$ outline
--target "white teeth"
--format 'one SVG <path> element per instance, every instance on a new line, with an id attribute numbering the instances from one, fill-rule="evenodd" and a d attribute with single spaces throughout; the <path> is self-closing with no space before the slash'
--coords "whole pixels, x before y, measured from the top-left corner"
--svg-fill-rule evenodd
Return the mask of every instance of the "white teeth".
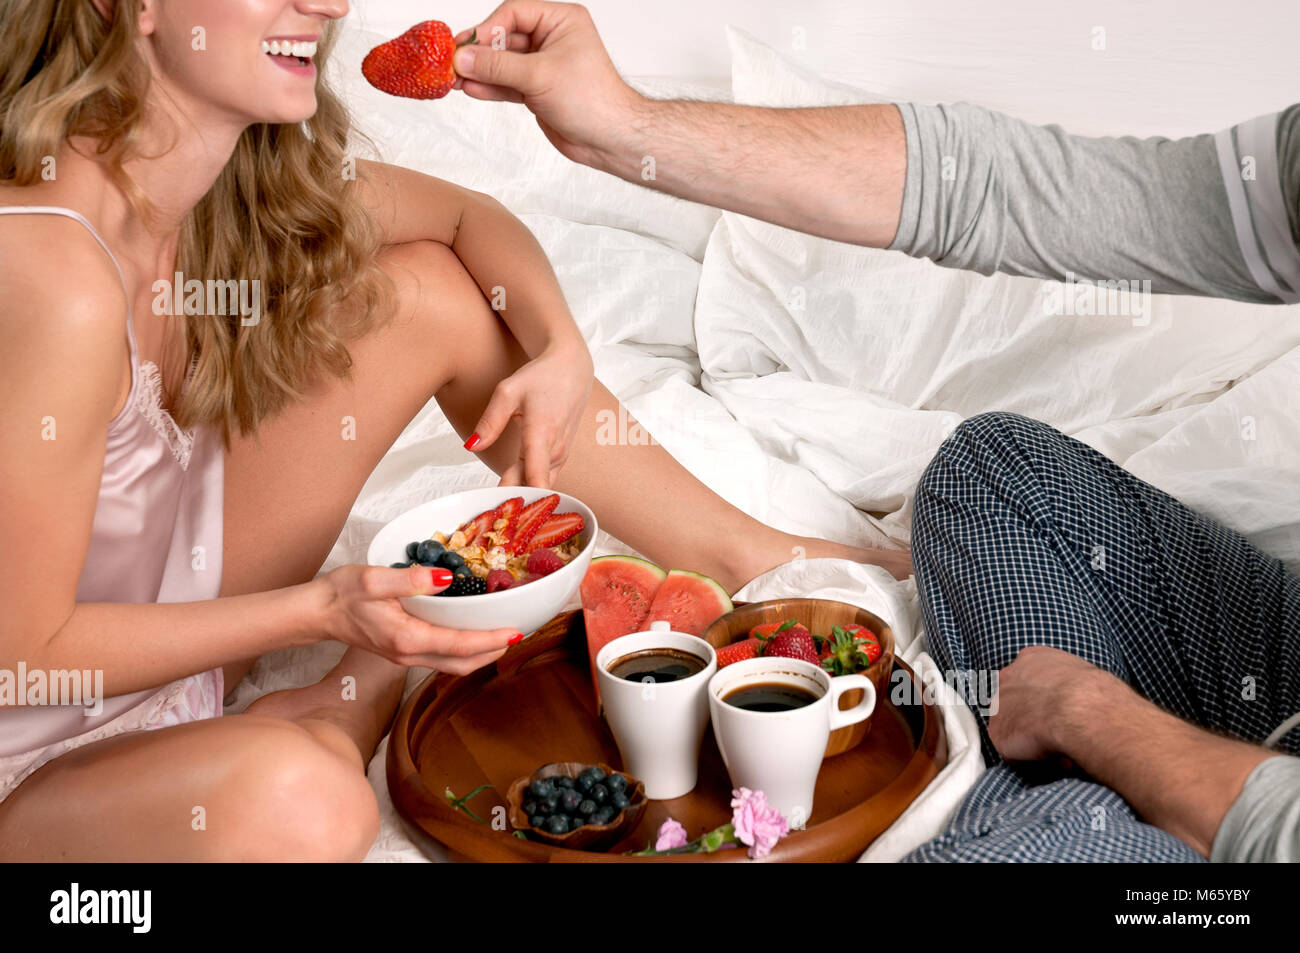
<path id="1" fill-rule="evenodd" d="M 310 58 L 316 54 L 318 45 L 317 41 L 268 41 L 262 40 L 262 52 L 274 55 L 281 55 L 305 58 Z"/>

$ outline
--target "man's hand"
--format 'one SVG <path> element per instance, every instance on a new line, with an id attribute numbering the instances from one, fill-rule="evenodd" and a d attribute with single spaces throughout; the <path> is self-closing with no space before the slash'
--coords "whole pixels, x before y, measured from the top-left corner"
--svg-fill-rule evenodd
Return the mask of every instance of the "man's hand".
<path id="1" fill-rule="evenodd" d="M 1145 821 L 1179 837 L 1208 858 L 1219 826 L 1253 768 L 1277 752 L 1216 734 L 1189 723 L 1151 703 L 1117 677 L 1060 649 L 1029 645 L 999 674 L 998 689 L 990 709 L 989 736 L 998 751 L 1009 761 L 1031 761 L 1057 754 L 1066 756 L 1091 777 L 1119 793 Z"/>
<path id="2" fill-rule="evenodd" d="M 455 54 L 454 69 L 462 77 L 455 86 L 476 99 L 524 102 L 535 115 L 540 127 L 560 152 L 574 161 L 596 165 L 596 151 L 626 124 L 629 111 L 642 98 L 621 79 L 606 51 L 588 11 L 582 5 L 531 0 L 507 0 L 485 20 L 455 37 L 461 43 L 477 32 L 476 44 L 461 47 Z"/>
<path id="3" fill-rule="evenodd" d="M 1010 761 L 1035 761 L 1062 753 L 1062 721 L 1072 716 L 1064 708 L 1064 700 L 1085 696 L 1087 701 L 1072 704 L 1071 709 L 1106 703 L 1113 704 L 1123 696 L 1134 694 L 1123 682 L 1103 670 L 1065 651 L 1042 645 L 1023 648 L 1015 660 L 997 674 L 997 691 L 990 706 L 991 714 L 988 725 L 990 739 L 1002 757 Z"/>

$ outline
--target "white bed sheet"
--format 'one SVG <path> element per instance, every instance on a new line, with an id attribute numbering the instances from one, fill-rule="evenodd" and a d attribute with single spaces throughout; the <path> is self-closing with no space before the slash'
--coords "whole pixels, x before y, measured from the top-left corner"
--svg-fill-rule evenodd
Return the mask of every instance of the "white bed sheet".
<path id="1" fill-rule="evenodd" d="M 650 192 L 579 167 L 555 153 L 522 107 L 474 103 L 457 95 L 432 106 L 384 98 L 347 74 L 344 91 L 387 158 L 497 195 L 530 226 L 552 260 L 568 301 L 591 344 L 598 376 L 679 461 L 723 497 L 779 528 L 860 543 L 907 542 L 912 493 L 921 469 L 950 429 L 971 412 L 1006 407 L 1033 410 L 1179 498 L 1238 529 L 1261 547 L 1300 569 L 1300 414 L 1300 350 L 1295 309 L 1273 309 L 1274 324 L 1254 316 L 1251 334 L 1215 354 L 1216 341 L 1205 342 L 1197 373 L 1180 377 L 1133 360 L 1133 336 L 1088 355 L 1089 362 L 1126 361 L 1125 393 L 1098 395 L 1088 374 L 1057 376 L 1050 389 L 998 366 L 999 354 L 1047 353 L 1062 342 L 1040 325 L 1002 325 L 998 352 L 981 356 L 960 344 L 963 299 L 995 312 L 1014 299 L 1017 289 L 979 284 L 990 279 L 942 275 L 954 303 L 942 325 L 905 327 L 889 339 L 888 367 L 867 386 L 851 366 L 881 366 L 880 339 L 851 334 L 836 309 L 806 311 L 794 328 L 781 300 L 789 278 L 783 256 L 754 255 L 764 240 L 809 243 L 797 251 L 828 254 L 809 239 L 767 235 L 747 243 L 728 233 L 761 225 Z M 398 513 L 431 497 L 496 482 L 496 476 L 466 452 L 433 401 L 411 423 L 364 487 L 323 571 L 362 559 L 373 532 Z M 838 560 L 801 560 L 766 574 L 738 594 L 748 599 L 797 593 L 854 601 L 886 617 L 900 635 L 900 652 L 930 681 L 939 675 L 925 651 L 913 582 L 896 583 L 881 571 Z M 951 761 L 943 773 L 863 858 L 892 861 L 937 833 L 982 768 L 971 713 L 944 693 Z M 258 694 L 316 680 L 335 662 L 343 647 L 329 644 L 264 657 L 241 686 L 229 713 L 240 711 Z M 425 861 L 394 813 L 384 780 L 385 743 L 371 762 L 369 775 L 383 809 L 383 828 L 367 859 L 374 862 Z M 915 274 L 887 260 L 870 273 L 872 287 L 905 294 L 915 291 Z M 354 65 L 377 37 L 351 30 L 336 60 Z M 651 92 L 712 97 L 713 89 L 657 84 Z M 1193 302 L 1186 314 L 1210 322 L 1219 305 Z M 835 340 L 847 361 L 828 367 L 823 344 Z M 632 551 L 602 533 L 597 553 Z M 737 318 L 760 330 L 761 341 L 744 339 Z M 771 367 L 753 364 L 761 354 L 776 354 Z M 412 669 L 408 690 L 427 673 Z"/>

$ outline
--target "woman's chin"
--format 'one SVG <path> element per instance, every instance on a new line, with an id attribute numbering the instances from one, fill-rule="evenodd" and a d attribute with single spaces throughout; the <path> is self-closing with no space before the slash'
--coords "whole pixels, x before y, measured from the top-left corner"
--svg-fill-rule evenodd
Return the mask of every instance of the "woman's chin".
<path id="1" fill-rule="evenodd" d="M 283 108 L 265 112 L 257 118 L 255 122 L 271 124 L 294 124 L 304 122 L 311 119 L 317 112 L 317 104 L 313 96 L 311 103 L 287 105 Z"/>

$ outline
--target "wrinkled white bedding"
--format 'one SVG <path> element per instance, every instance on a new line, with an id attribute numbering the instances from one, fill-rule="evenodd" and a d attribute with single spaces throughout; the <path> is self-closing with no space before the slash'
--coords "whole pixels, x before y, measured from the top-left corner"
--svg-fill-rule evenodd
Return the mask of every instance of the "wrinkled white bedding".
<path id="1" fill-rule="evenodd" d="M 1038 417 L 1087 442 L 1150 482 L 1244 533 L 1254 543 L 1300 570 L 1300 319 L 1300 311 L 1183 299 L 1156 299 L 1150 322 L 1139 326 L 1128 317 L 1048 318 L 1041 309 L 1041 282 L 961 274 L 884 252 L 825 242 L 650 192 L 569 162 L 552 149 L 522 106 L 476 103 L 456 95 L 433 105 L 383 98 L 352 74 L 342 84 L 383 157 L 494 194 L 530 225 L 550 257 L 572 310 L 591 344 L 598 376 L 679 461 L 730 502 L 783 529 L 859 543 L 908 542 L 912 490 L 939 443 L 963 417 L 1000 408 Z M 424 500 L 468 487 L 495 484 L 496 476 L 470 456 L 432 401 L 406 429 L 364 488 L 325 568 L 362 560 L 371 536 L 385 521 Z M 806 560 L 786 565 L 749 584 L 739 599 L 810 593 L 856 602 L 887 618 L 899 634 L 901 653 L 931 680 L 939 674 L 924 651 L 913 581 L 900 584 L 878 569 L 835 560 Z M 916 804 L 863 857 L 892 861 L 937 832 L 981 770 L 973 717 L 961 704 L 944 707 L 950 764 Z M 781 106 L 871 101 L 870 94 L 821 82 L 739 32 L 729 34 L 737 100 Z M 231 713 L 263 692 L 319 679 L 342 649 L 326 645 L 267 656 L 242 685 Z M 383 746 L 369 768 L 385 817 L 369 861 L 425 860 L 402 829 L 386 793 Z M 353 30 L 335 59 L 354 66 L 377 38 Z M 645 87 L 657 95 L 715 96 L 711 91 L 661 83 Z M 602 533 L 598 552 L 631 551 Z M 426 674 L 413 670 L 408 688 Z"/>

